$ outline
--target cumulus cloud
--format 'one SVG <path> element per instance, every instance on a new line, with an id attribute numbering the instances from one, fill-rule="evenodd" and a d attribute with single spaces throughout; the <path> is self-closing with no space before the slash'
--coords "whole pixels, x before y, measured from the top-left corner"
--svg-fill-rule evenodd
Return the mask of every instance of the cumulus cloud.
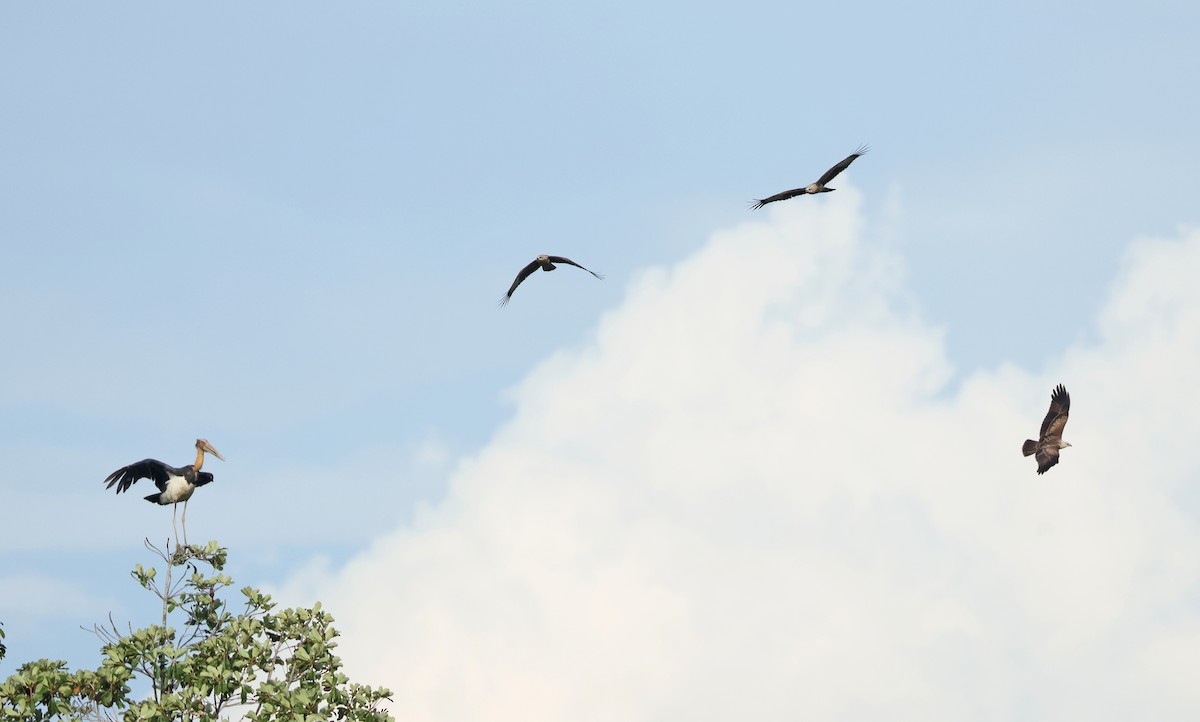
<path id="1" fill-rule="evenodd" d="M 314 564 L 280 591 L 289 602 L 324 601 L 343 629 L 342 653 L 356 678 L 393 688 L 397 718 L 406 720 L 1051 719 L 1195 719 L 1200 703 L 1190 671 L 1200 668 L 1200 533 L 1181 496 L 1200 463 L 1200 387 L 1190 379 L 1200 360 L 1200 232 L 1135 243 L 1097 321 L 1098 342 L 1056 349 L 1044 370 L 1005 364 L 969 373 L 955 387 L 939 329 L 912 307 L 899 260 L 871 239 L 852 188 L 832 198 L 786 205 L 714 237 L 700 252 L 670 268 L 646 269 L 631 282 L 623 305 L 604 317 L 584 346 L 549 357 L 514 390 L 515 414 L 477 454 L 457 464 L 445 497 L 341 568 Z M 1040 478 L 1018 449 L 1036 431 L 1057 382 L 1066 383 L 1074 403 L 1062 463 Z"/>

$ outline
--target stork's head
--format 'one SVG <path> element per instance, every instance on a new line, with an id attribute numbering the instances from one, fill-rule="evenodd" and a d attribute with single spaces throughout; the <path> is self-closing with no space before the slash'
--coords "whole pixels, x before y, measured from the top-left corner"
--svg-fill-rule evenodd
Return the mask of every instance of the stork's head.
<path id="1" fill-rule="evenodd" d="M 195 446 L 200 453 L 208 453 L 223 461 L 224 461 L 224 457 L 205 439 L 197 439 Z"/>
<path id="2" fill-rule="evenodd" d="M 545 254 L 544 254 L 537 256 L 536 260 L 541 263 L 545 263 L 549 261 L 549 256 Z"/>

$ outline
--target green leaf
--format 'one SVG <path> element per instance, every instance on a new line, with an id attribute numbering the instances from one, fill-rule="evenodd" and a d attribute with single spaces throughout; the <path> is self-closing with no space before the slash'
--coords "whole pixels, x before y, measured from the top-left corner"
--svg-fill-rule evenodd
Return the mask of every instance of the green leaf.
<path id="1" fill-rule="evenodd" d="M 104 628 L 110 642 L 101 645 L 101 666 L 95 670 L 69 671 L 65 662 L 41 660 L 23 665 L 0 685 L 0 720 L 41 720 L 54 717 L 140 720 L 215 719 L 217 715 L 213 694 L 247 704 L 246 719 L 326 719 L 393 720 L 378 704 L 392 696 L 388 690 L 352 684 L 340 671 L 341 660 L 329 652 L 338 633 L 320 607 L 277 610 L 269 595 L 246 585 L 239 590 L 246 603 L 240 612 L 221 595 L 234 581 L 222 572 L 229 552 L 210 541 L 205 547 L 155 551 L 167 565 L 160 584 L 157 569 L 135 564 L 131 576 L 154 597 L 164 611 L 123 635 L 118 627 Z M 148 697 L 132 698 L 129 683 L 135 681 Z M 172 626 L 163 626 L 163 614 Z"/>

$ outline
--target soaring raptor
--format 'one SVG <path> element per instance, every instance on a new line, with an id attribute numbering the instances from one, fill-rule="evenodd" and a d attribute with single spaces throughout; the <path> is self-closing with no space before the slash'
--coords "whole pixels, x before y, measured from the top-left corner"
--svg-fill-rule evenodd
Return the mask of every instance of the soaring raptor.
<path id="1" fill-rule="evenodd" d="M 582 269 L 599 279 L 603 279 L 602 275 L 598 274 L 567 258 L 558 256 L 539 255 L 519 272 L 507 293 L 499 302 L 501 306 L 506 305 L 519 285 L 530 275 L 539 268 L 545 271 L 552 271 L 556 269 L 555 263 L 571 265 Z"/>
<path id="2" fill-rule="evenodd" d="M 1072 445 L 1062 440 L 1063 431 L 1068 419 L 1070 403 L 1070 397 L 1063 385 L 1059 384 L 1053 391 L 1050 406 L 1041 426 L 1040 435 L 1037 441 L 1030 439 L 1024 442 L 1022 450 L 1025 456 L 1034 455 L 1038 465 L 1037 474 L 1042 474 L 1059 462 L 1059 451 Z"/>
<path id="3" fill-rule="evenodd" d="M 827 187 L 826 184 L 830 182 L 856 159 L 867 152 L 869 147 L 865 145 L 859 147 L 856 151 L 825 172 L 816 182 L 803 187 L 785 191 L 760 200 L 752 201 L 751 209 L 758 209 L 769 203 L 789 199 L 799 195 L 814 194 L 829 192 L 837 189 Z"/>

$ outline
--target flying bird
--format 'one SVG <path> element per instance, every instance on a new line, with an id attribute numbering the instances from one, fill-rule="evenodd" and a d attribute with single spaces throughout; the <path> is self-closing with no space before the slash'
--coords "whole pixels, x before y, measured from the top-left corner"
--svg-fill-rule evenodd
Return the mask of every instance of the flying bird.
<path id="1" fill-rule="evenodd" d="M 602 280 L 604 277 L 567 258 L 558 256 L 538 255 L 536 259 L 527 265 L 519 272 L 510 288 L 498 304 L 502 306 L 506 305 L 519 285 L 530 275 L 540 267 L 544 271 L 552 271 L 556 269 L 555 263 L 571 265 L 583 269 L 597 278 Z"/>
<path id="2" fill-rule="evenodd" d="M 155 459 L 145 459 L 117 470 L 105 479 L 107 489 L 117 485 L 117 494 L 128 490 L 133 483 L 142 478 L 152 479 L 160 492 L 144 497 L 147 501 L 161 505 L 173 505 L 172 525 L 178 541 L 178 530 L 175 526 L 175 512 L 180 501 L 184 503 L 183 519 L 184 543 L 187 547 L 186 532 L 186 516 L 187 502 L 193 494 L 196 488 L 212 482 L 214 478 L 211 473 L 201 471 L 207 452 L 224 461 L 223 457 L 206 439 L 197 439 L 195 446 L 197 453 L 195 464 L 175 468 Z"/>
<path id="3" fill-rule="evenodd" d="M 1060 450 L 1072 445 L 1062 440 L 1062 434 L 1068 419 L 1070 403 L 1070 397 L 1063 385 L 1059 384 L 1053 391 L 1050 406 L 1041 426 L 1040 435 L 1037 441 L 1030 439 L 1024 442 L 1022 450 L 1024 456 L 1034 455 L 1038 464 L 1037 474 L 1042 474 L 1058 463 Z"/>
<path id="4" fill-rule="evenodd" d="M 816 182 L 803 187 L 785 191 L 763 199 L 753 201 L 750 209 L 758 209 L 770 203 L 789 199 L 799 195 L 815 194 L 833 191 L 837 189 L 826 187 L 826 184 L 830 182 L 850 165 L 854 160 L 868 152 L 869 148 L 866 144 L 858 148 L 850 155 L 824 173 Z"/>

